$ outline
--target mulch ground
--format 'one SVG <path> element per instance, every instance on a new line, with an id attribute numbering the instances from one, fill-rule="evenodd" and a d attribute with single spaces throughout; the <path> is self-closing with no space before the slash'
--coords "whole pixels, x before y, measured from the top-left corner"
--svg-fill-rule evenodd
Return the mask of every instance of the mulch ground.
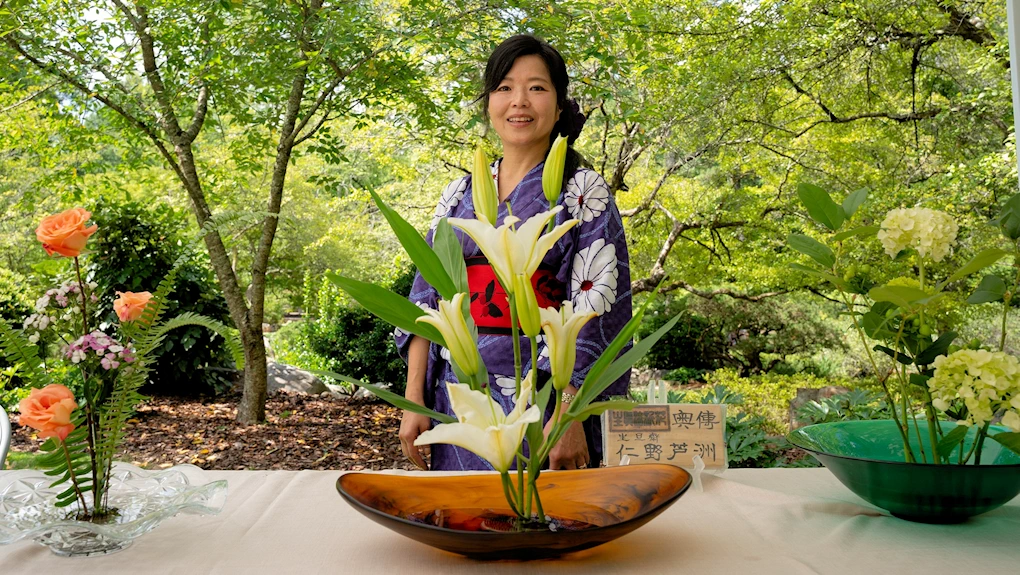
<path id="1" fill-rule="evenodd" d="M 167 397 L 154 397 L 141 406 L 130 421 L 119 459 L 150 469 L 188 463 L 207 469 L 226 470 L 262 469 L 375 470 L 395 468 L 415 469 L 401 454 L 398 432 L 401 411 L 382 403 L 353 399 L 344 400 L 282 392 L 268 399 L 266 423 L 258 425 L 240 425 L 235 419 L 239 395 L 203 399 Z M 11 451 L 35 451 L 41 443 L 29 429 L 15 424 Z"/>

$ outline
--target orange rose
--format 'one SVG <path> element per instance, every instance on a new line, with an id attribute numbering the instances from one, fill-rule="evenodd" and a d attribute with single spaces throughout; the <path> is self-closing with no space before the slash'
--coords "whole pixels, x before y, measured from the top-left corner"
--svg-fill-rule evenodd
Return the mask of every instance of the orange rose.
<path id="1" fill-rule="evenodd" d="M 37 239 L 42 243 L 44 248 L 49 255 L 56 253 L 68 257 L 77 257 L 84 248 L 88 238 L 97 231 L 98 226 L 85 227 L 91 216 L 90 212 L 82 208 L 72 208 L 61 213 L 48 216 L 42 220 L 36 230 Z"/>
<path id="2" fill-rule="evenodd" d="M 71 421 L 71 414 L 77 407 L 73 394 L 67 387 L 57 384 L 52 384 L 40 389 L 32 389 L 29 396 L 19 402 L 20 415 L 19 420 L 20 424 L 38 430 L 40 438 L 56 437 L 63 441 L 76 428 Z"/>
<path id="3" fill-rule="evenodd" d="M 114 301 L 114 309 L 121 322 L 133 321 L 139 318 L 148 304 L 152 296 L 150 292 L 120 292 L 116 292 L 120 297 Z"/>

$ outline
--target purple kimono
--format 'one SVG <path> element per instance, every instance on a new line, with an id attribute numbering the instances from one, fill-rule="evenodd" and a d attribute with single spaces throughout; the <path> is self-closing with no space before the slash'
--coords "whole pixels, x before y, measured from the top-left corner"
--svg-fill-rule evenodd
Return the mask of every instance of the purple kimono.
<path id="1" fill-rule="evenodd" d="M 605 181 L 594 171 L 582 168 L 577 170 L 568 180 L 561 198 L 564 208 L 555 218 L 556 225 L 571 217 L 581 222 L 565 234 L 546 255 L 541 266 L 562 285 L 576 312 L 590 310 L 599 314 L 581 329 L 577 341 L 577 357 L 571 384 L 579 389 L 588 370 L 632 316 L 629 263 L 621 216 Z M 488 333 L 480 329 L 478 346 L 489 373 L 489 391 L 508 414 L 513 408 L 515 392 L 513 342 L 509 335 Z M 550 208 L 541 184 L 543 163 L 529 172 L 499 207 L 497 222 L 501 224 L 509 204 L 514 215 L 523 221 Z M 425 398 L 427 407 L 453 415 L 444 382 L 457 382 L 447 350 L 433 343 L 430 347 L 426 373 Z M 448 184 L 442 195 L 426 238 L 430 245 L 435 227 L 442 217 L 475 218 L 469 175 Z M 479 470 L 492 469 L 488 463 L 471 452 L 449 444 L 432 444 L 431 470 Z M 599 417 L 591 417 L 583 423 L 593 468 L 602 460 L 601 423 Z M 437 308 L 438 293 L 417 274 L 408 299 L 422 307 Z M 466 261 L 475 261 L 483 255 L 471 238 L 456 229 Z M 548 350 L 539 338 L 539 383 L 549 379 Z M 602 397 L 625 394 L 629 383 L 629 373 L 605 389 Z M 531 369 L 530 343 L 521 335 L 522 377 Z M 398 349 L 405 362 L 411 337 L 398 329 L 395 333 Z M 492 168 L 494 178 L 498 175 L 499 161 Z M 551 415 L 551 403 L 545 419 Z"/>

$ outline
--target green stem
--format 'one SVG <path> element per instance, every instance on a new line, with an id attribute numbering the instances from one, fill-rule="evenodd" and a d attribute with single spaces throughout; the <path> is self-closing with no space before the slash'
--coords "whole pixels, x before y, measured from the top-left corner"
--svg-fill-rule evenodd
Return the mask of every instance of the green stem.
<path id="1" fill-rule="evenodd" d="M 869 361 L 884 391 L 892 413 L 893 419 L 901 435 L 905 448 L 905 452 L 908 456 L 908 461 L 913 461 L 913 456 L 910 449 L 907 431 L 896 415 L 895 406 L 895 400 L 892 395 L 887 383 L 888 375 L 883 378 L 880 374 L 881 370 L 878 366 L 871 348 L 868 344 L 866 335 L 857 319 L 857 315 L 854 309 L 852 300 L 848 300 L 847 292 L 840 290 L 844 305 L 846 306 L 855 328 L 866 352 Z"/>
<path id="2" fill-rule="evenodd" d="M 505 497 L 512 510 L 518 517 L 522 516 L 521 512 L 519 511 L 513 494 L 512 485 L 508 472 L 504 472 L 500 474 Z"/>
<path id="3" fill-rule="evenodd" d="M 987 431 L 989 427 L 991 422 L 987 421 L 982 427 L 979 432 L 976 442 L 975 465 L 980 465 L 983 445 L 984 441 L 987 436 Z"/>
<path id="4" fill-rule="evenodd" d="M 520 451 L 517 456 L 517 468 L 518 482 L 517 486 L 518 492 L 518 501 L 524 501 L 526 508 L 528 505 L 526 498 L 525 490 L 524 467 L 523 463 L 524 459 Z"/>
<path id="5" fill-rule="evenodd" d="M 928 429 L 929 439 L 933 455 L 933 460 L 936 465 L 940 464 L 940 457 L 937 449 L 939 441 L 936 430 L 939 429 L 938 421 L 933 408 L 929 398 L 929 400 L 925 402 L 925 407 L 928 424 Z"/>
<path id="6" fill-rule="evenodd" d="M 894 363 L 897 367 L 894 370 L 899 378 L 901 398 L 901 409 L 905 431 L 904 440 L 905 454 L 907 458 L 907 462 L 917 462 L 916 458 L 909 443 L 909 427 L 910 419 L 908 405 L 909 382 L 904 379 L 903 374 L 903 370 L 898 366 L 901 366 L 897 358 L 893 358 Z M 893 343 L 893 347 L 894 353 L 899 354 L 900 344 L 906 321 L 906 317 L 901 319 L 899 329 Z M 895 408 L 893 408 L 893 413 L 895 418 Z M 924 458 L 923 449 L 922 450 L 922 458 Z"/>
<path id="7" fill-rule="evenodd" d="M 1020 244 L 1014 244 L 1014 266 L 1017 270 L 1012 288 L 1011 293 L 1006 295 L 1003 300 L 1004 304 L 1001 325 L 1000 352 L 1004 351 L 1005 347 L 1007 331 L 1007 318 L 1012 296 L 1020 286 Z"/>
<path id="8" fill-rule="evenodd" d="M 546 523 L 545 516 L 543 507 L 537 487 L 537 482 L 540 471 L 536 470 L 533 474 L 529 469 L 529 492 L 531 495 L 531 500 L 534 504 L 537 510 L 537 521 L 541 523 Z"/>
<path id="9" fill-rule="evenodd" d="M 87 504 L 81 491 L 78 482 L 77 477 L 73 470 L 73 465 L 69 451 L 64 440 L 60 440 L 60 445 L 63 450 L 68 467 L 68 473 L 72 483 L 72 486 L 80 501 L 83 514 L 88 514 Z"/>
<path id="10" fill-rule="evenodd" d="M 531 369 L 536 373 L 536 377 L 533 380 L 531 404 L 536 406 L 538 399 L 537 363 L 539 359 L 538 354 L 537 338 L 529 338 L 529 340 L 531 351 Z M 551 380 L 548 385 L 552 384 Z"/>
<path id="11" fill-rule="evenodd" d="M 522 373 L 521 351 L 520 342 L 520 335 L 518 323 L 518 317 L 515 304 L 515 297 L 511 294 L 508 299 L 511 318 L 511 326 L 514 355 L 514 362 L 516 389 L 515 396 L 519 402 L 521 389 Z"/>

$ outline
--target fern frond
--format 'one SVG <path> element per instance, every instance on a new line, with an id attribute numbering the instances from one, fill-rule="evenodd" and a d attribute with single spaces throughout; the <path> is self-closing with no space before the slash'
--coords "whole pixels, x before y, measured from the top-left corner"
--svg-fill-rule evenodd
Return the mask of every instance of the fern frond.
<path id="1" fill-rule="evenodd" d="M 223 337 L 238 369 L 243 369 L 244 361 L 244 353 L 237 330 L 227 326 L 220 322 L 192 312 L 185 312 L 159 325 L 154 327 L 142 338 L 136 341 L 136 348 L 140 357 L 159 347 L 168 332 L 180 327 L 191 326 L 202 326 Z"/>
<path id="2" fill-rule="evenodd" d="M 156 325 L 166 310 L 169 296 L 173 289 L 178 268 L 176 263 L 159 284 L 156 291 L 145 308 L 142 314 L 138 319 L 131 323 L 133 328 L 141 332 L 149 330 L 152 326 Z"/>
<path id="3" fill-rule="evenodd" d="M 7 361 L 12 364 L 20 364 L 19 375 L 26 378 L 32 387 L 42 387 L 52 383 L 52 379 L 43 367 L 43 362 L 39 355 L 38 347 L 31 344 L 21 331 L 13 328 L 4 320 L 0 319 L 0 346 Z"/>
<path id="4" fill-rule="evenodd" d="M 66 455 L 60 442 L 53 438 L 48 439 L 40 448 L 43 454 L 36 463 L 48 477 L 57 477 L 49 486 L 54 487 L 67 483 L 68 487 L 57 496 L 57 506 L 62 507 L 72 504 L 76 498 L 76 493 L 71 481 L 73 477 L 79 489 L 85 491 L 91 488 L 91 459 L 88 452 L 87 429 L 84 425 L 84 415 L 77 409 L 72 420 L 78 427 L 65 438 L 64 445 L 67 449 Z M 67 465 L 70 458 L 70 467 Z"/>

